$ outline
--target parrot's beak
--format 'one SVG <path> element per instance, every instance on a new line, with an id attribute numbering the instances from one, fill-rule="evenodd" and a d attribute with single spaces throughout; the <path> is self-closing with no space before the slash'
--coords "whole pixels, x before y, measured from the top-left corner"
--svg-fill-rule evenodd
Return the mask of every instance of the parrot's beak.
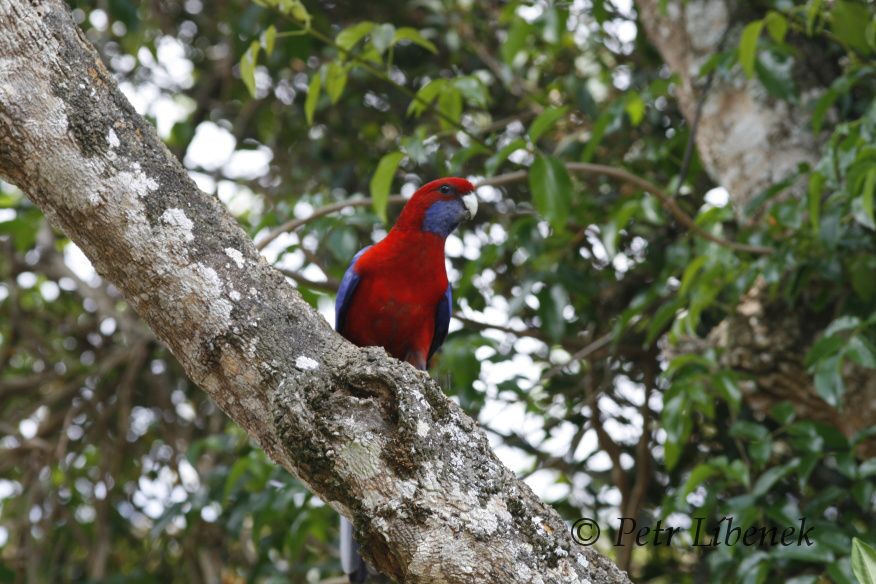
<path id="1" fill-rule="evenodd" d="M 471 192 L 461 197 L 461 200 L 466 210 L 467 219 L 470 220 L 474 218 L 477 212 L 478 207 L 478 203 L 475 192 Z"/>

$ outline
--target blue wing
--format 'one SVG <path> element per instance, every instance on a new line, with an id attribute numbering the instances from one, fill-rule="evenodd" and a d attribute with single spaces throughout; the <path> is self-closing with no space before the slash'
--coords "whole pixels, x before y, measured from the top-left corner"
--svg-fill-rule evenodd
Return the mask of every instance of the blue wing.
<path id="1" fill-rule="evenodd" d="M 355 265 L 359 258 L 372 246 L 367 246 L 358 252 L 351 261 L 341 281 L 336 299 L 335 308 L 336 323 L 335 324 L 335 330 L 339 331 L 343 331 L 347 311 L 351 303 L 355 290 L 361 279 L 360 275 L 355 271 Z"/>
<path id="2" fill-rule="evenodd" d="M 449 283 L 444 295 L 439 302 L 436 308 L 435 321 L 435 331 L 428 355 L 427 360 L 441 347 L 447 337 L 452 306 L 452 290 Z"/>

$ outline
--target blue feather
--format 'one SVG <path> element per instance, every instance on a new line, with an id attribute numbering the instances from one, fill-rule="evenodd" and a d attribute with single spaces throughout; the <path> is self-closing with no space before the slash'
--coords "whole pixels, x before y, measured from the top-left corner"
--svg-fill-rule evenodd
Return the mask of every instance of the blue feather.
<path id="1" fill-rule="evenodd" d="M 435 330 L 427 359 L 430 359 L 434 354 L 443 344 L 448 334 L 450 317 L 452 308 L 452 290 L 449 283 L 446 290 L 436 308 L 435 323 Z"/>
<path id="2" fill-rule="evenodd" d="M 433 203 L 429 206 L 425 213 L 422 224 L 422 230 L 434 233 L 445 239 L 459 224 L 465 216 L 466 209 L 463 203 L 459 198 L 453 200 L 440 200 Z"/>
<path id="3" fill-rule="evenodd" d="M 353 294 L 362 277 L 356 272 L 355 267 L 358 260 L 371 246 L 367 246 L 358 252 L 351 261 L 342 279 L 336 299 L 335 308 L 336 323 L 335 324 L 335 330 L 342 332 L 344 327 L 346 315 L 352 300 Z"/>

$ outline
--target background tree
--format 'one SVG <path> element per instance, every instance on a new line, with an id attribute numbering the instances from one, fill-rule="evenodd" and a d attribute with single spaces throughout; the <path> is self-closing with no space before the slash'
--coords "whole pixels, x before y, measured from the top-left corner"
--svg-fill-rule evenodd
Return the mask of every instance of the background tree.
<path id="1" fill-rule="evenodd" d="M 137 109 L 154 119 L 162 136 L 205 191 L 214 193 L 312 304 L 327 313 L 335 285 L 354 250 L 383 231 L 381 219 L 398 211 L 386 198 L 393 186 L 408 195 L 419 181 L 450 173 L 481 178 L 484 215 L 449 246 L 460 309 L 436 373 L 446 390 L 489 431 L 496 450 L 568 519 L 599 516 L 606 550 L 638 581 L 851 581 L 850 537 L 874 538 L 872 449 L 876 280 L 873 233 L 874 28 L 873 5 L 846 1 L 822 4 L 690 2 L 590 3 L 278 3 L 124 2 L 74 3 L 74 14 Z M 3 412 L 2 559 L 7 580 L 322 580 L 337 574 L 331 512 L 273 464 L 195 388 L 114 291 L 86 269 L 75 250 L 15 188 L 3 184 L 0 385 Z M 817 527 L 812 548 L 610 547 L 621 515 L 687 527 L 691 516 L 734 516 L 743 524 L 792 525 L 803 515 Z"/>

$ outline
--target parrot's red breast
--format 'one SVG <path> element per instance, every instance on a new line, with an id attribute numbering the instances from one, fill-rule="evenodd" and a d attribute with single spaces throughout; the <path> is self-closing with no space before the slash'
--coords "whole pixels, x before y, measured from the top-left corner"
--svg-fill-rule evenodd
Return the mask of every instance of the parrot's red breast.
<path id="1" fill-rule="evenodd" d="M 396 232 L 368 250 L 356 264 L 357 271 L 362 279 L 350 304 L 344 335 L 352 342 L 360 346 L 381 346 L 397 358 L 414 362 L 426 359 L 434 335 L 436 306 L 444 295 L 448 285 L 444 261 L 444 240 L 433 234 Z"/>

